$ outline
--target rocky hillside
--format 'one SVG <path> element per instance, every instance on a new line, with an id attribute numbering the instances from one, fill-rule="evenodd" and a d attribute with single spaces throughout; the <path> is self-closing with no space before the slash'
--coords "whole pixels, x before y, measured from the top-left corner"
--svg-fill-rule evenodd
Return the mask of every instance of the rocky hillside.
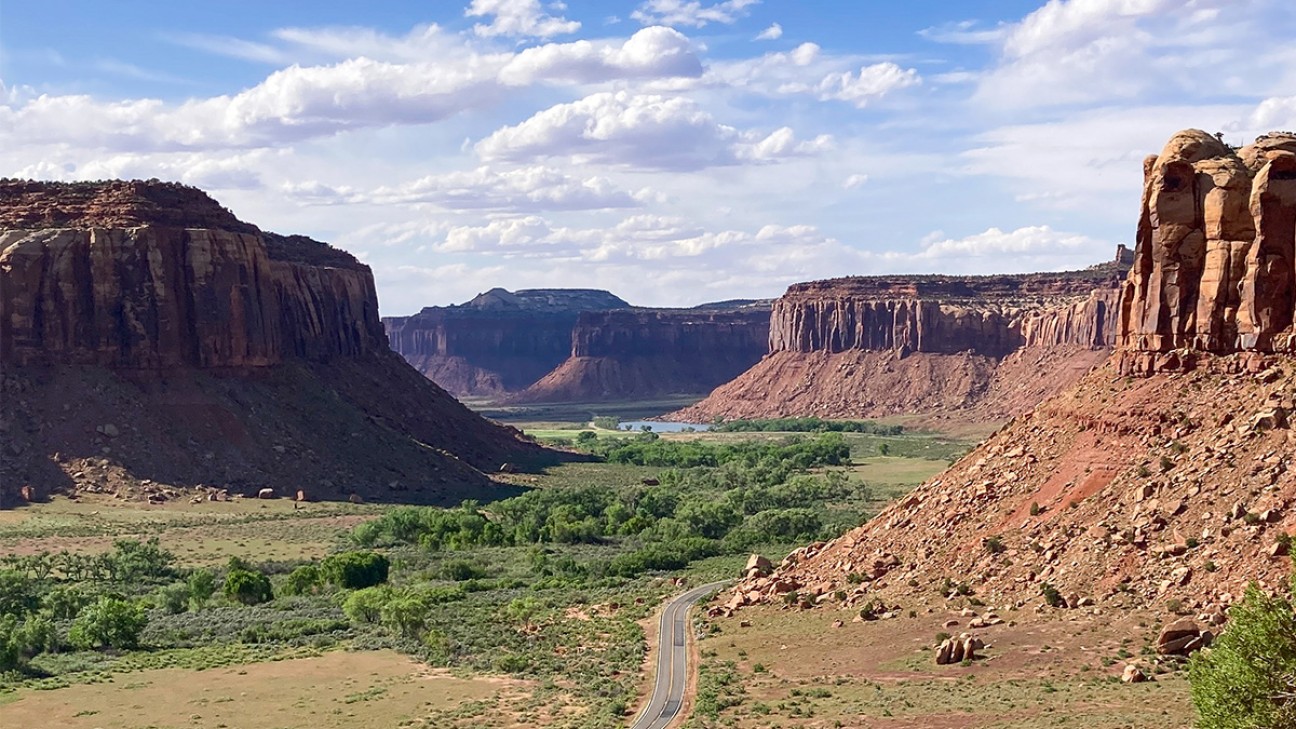
<path id="1" fill-rule="evenodd" d="M 1273 589 L 1289 578 L 1290 535 L 1296 530 L 1296 441 L 1288 420 L 1296 401 L 1296 357 L 1286 350 L 1292 309 L 1289 261 L 1296 242 L 1296 174 L 1296 135 L 1270 135 L 1241 150 L 1231 150 L 1203 132 L 1180 132 L 1145 168 L 1145 193 L 1135 264 L 1126 281 L 1114 357 L 1064 392 L 1006 426 L 963 459 L 863 526 L 831 542 L 798 550 L 771 575 L 754 574 L 730 595 L 727 610 L 796 593 L 792 603 L 858 606 L 872 599 L 889 604 L 934 589 L 970 595 L 993 607 L 1046 609 L 1043 603 L 1102 611 L 1134 605 L 1187 614 L 1215 623 L 1251 580 Z M 1220 281 L 1241 282 L 1236 290 Z"/>
<path id="2" fill-rule="evenodd" d="M 1122 249 L 1113 262 L 1082 271 L 1042 274 L 971 277 L 930 276 L 857 277 L 797 284 L 773 304 L 768 355 L 750 370 L 715 390 L 706 400 L 671 417 L 705 423 L 715 418 L 804 416 L 871 417 L 900 413 L 958 412 L 962 416 L 994 420 L 1028 410 L 1046 396 L 1062 389 L 1104 358 L 1114 341 L 1120 280 L 1127 269 L 1128 254 Z"/>
<path id="3" fill-rule="evenodd" d="M 607 291 L 580 289 L 539 289 L 510 292 L 496 287 L 459 306 L 427 307 L 413 316 L 384 318 L 383 322 L 392 348 L 424 375 L 457 396 L 498 396 L 527 388 L 564 361 L 570 355 L 572 331 L 581 312 L 621 309 L 630 305 Z"/>
<path id="4" fill-rule="evenodd" d="M 201 485 L 244 491 L 266 487 L 323 497 L 357 493 L 370 497 L 450 501 L 489 494 L 493 483 L 480 471 L 541 453 L 514 432 L 482 420 L 408 368 L 387 346 L 379 318 L 371 271 L 349 255 L 310 239 L 261 233 L 194 188 L 156 182 L 46 183 L 0 180 L 0 360 L 4 365 L 0 426 L 5 457 L 0 468 L 0 497 L 11 501 L 24 486 L 37 494 L 78 489 L 130 491 L 143 484 L 156 499 L 163 484 L 181 487 Z"/>
<path id="5" fill-rule="evenodd" d="M 770 324 L 769 309 L 757 303 L 728 310 L 716 305 L 680 310 L 640 309 L 582 313 L 572 331 L 570 357 L 530 387 L 509 399 L 513 402 L 579 402 L 656 397 L 671 394 L 706 392 L 743 372 L 758 361 L 766 351 Z"/>

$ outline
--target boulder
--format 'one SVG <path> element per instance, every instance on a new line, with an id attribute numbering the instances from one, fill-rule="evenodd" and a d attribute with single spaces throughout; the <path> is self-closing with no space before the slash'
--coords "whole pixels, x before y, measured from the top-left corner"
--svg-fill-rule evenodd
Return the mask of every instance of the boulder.
<path id="1" fill-rule="evenodd" d="M 1187 655 L 1201 648 L 1208 646 L 1213 639 L 1213 635 L 1208 631 L 1203 632 L 1199 625 L 1190 618 L 1181 618 L 1163 627 L 1158 637 L 1156 647 L 1158 654 L 1165 655 Z"/>
<path id="2" fill-rule="evenodd" d="M 268 487 L 260 489 L 257 493 L 257 498 L 262 499 L 271 499 L 275 498 L 275 492 L 273 488 Z"/>
<path id="3" fill-rule="evenodd" d="M 1148 676 L 1135 664 L 1127 664 L 1122 672 L 1121 681 L 1125 683 L 1140 683 L 1148 680 Z"/>
<path id="4" fill-rule="evenodd" d="M 744 574 L 748 577 L 761 577 L 768 576 L 773 569 L 772 563 L 765 557 L 759 554 L 751 554 L 744 569 Z"/>

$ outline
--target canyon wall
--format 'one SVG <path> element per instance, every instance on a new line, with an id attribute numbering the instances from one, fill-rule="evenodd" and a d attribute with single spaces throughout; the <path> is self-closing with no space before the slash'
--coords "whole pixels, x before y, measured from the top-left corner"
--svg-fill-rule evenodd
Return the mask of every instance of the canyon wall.
<path id="1" fill-rule="evenodd" d="M 835 417 L 874 417 L 900 413 L 955 414 L 992 421 L 1026 410 L 1082 375 L 1106 356 L 1115 340 L 1120 282 L 1128 268 L 1129 254 L 1122 246 L 1114 261 L 1081 271 L 1025 275 L 857 277 L 797 284 L 773 304 L 768 355 L 750 370 L 717 389 L 703 401 L 670 417 L 702 423 L 718 418 L 806 416 Z M 1022 388 L 1022 377 L 1032 384 Z"/>
<path id="2" fill-rule="evenodd" d="M 477 417 L 405 365 L 386 345 L 371 270 L 348 254 L 308 238 L 262 233 L 194 188 L 159 182 L 52 183 L 0 180 L 0 364 L 4 368 L 0 409 L 0 446 L 7 454 L 0 468 L 0 503 L 22 485 L 44 492 L 77 487 L 71 475 L 110 470 L 120 483 L 222 483 L 241 488 L 256 486 L 306 487 L 319 496 L 366 492 L 375 497 L 393 483 L 424 501 L 486 494 L 493 486 L 479 469 L 495 470 L 502 461 L 540 452 L 511 431 Z"/>
<path id="3" fill-rule="evenodd" d="M 561 364 L 571 354 L 573 329 L 582 311 L 620 309 L 630 305 L 606 291 L 577 289 L 539 289 L 511 292 L 495 288 L 463 304 L 444 307 L 428 307 L 413 316 L 383 318 L 391 347 L 427 377 L 453 394 L 464 396 L 496 396 L 524 389 Z"/>
<path id="4" fill-rule="evenodd" d="M 729 380 L 758 362 L 767 349 L 770 326 L 770 310 L 761 304 L 750 304 L 731 310 L 713 306 L 690 309 L 637 309 L 581 313 L 571 333 L 570 357 L 530 387 L 509 399 L 513 402 L 572 402 L 638 398 L 706 392 Z"/>
<path id="5" fill-rule="evenodd" d="M 1159 155 L 1145 159 L 1143 192 L 1134 265 L 1124 286 L 1118 338 L 1119 366 L 1124 373 L 1146 373 L 1192 367 L 1200 357 L 1237 352 L 1292 352 L 1296 347 L 1292 326 L 1296 302 L 1296 133 L 1273 133 L 1260 137 L 1252 144 L 1235 150 L 1202 130 L 1185 130 L 1173 136 Z"/>

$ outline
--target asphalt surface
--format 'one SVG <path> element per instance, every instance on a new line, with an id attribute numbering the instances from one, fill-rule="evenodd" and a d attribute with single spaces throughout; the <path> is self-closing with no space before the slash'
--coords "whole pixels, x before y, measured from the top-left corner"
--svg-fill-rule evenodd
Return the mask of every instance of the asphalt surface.
<path id="1" fill-rule="evenodd" d="M 691 630 L 688 615 L 690 608 L 705 595 L 727 584 L 729 580 L 703 585 L 684 593 L 670 601 L 663 610 L 659 623 L 659 646 L 654 687 L 649 703 L 628 729 L 665 729 L 680 714 L 689 677 L 687 644 Z"/>

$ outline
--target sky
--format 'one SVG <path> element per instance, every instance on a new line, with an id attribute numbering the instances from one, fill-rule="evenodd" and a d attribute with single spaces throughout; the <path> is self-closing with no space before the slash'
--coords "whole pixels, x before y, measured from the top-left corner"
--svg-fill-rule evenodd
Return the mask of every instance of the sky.
<path id="1" fill-rule="evenodd" d="M 243 219 L 270 231 L 311 235 L 349 251 L 373 268 L 385 316 L 462 301 L 491 288 L 584 287 L 609 289 L 637 306 L 686 306 L 723 299 L 775 297 L 797 281 L 867 274 L 1020 272 L 1084 267 L 1111 258 L 1117 243 L 1131 244 L 1138 213 L 1142 160 L 1180 128 L 1202 128 L 1240 145 L 1267 131 L 1296 129 L 1296 4 L 1286 0 L 1118 0 L 980 1 L 672 0 L 200 1 L 0 0 L 0 176 L 58 180 L 156 177 L 201 187 Z"/>

